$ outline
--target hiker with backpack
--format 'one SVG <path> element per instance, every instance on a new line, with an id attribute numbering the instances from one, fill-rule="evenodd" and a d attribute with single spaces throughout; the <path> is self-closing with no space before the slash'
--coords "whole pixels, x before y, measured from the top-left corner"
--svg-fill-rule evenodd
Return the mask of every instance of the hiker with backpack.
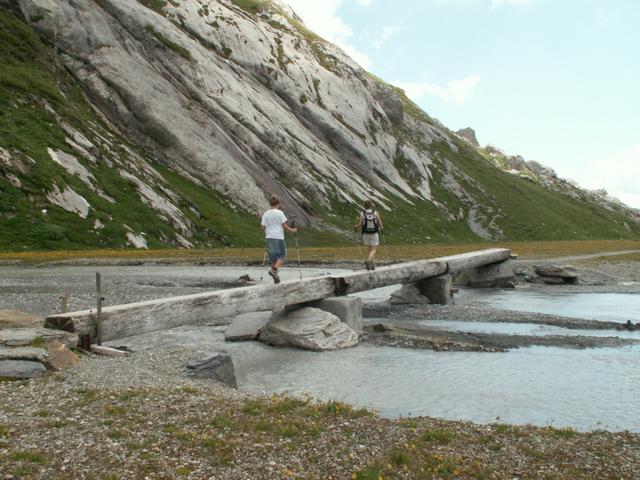
<path id="1" fill-rule="evenodd" d="M 271 209 L 264 213 L 261 220 L 261 227 L 265 234 L 267 246 L 267 250 L 271 267 L 268 273 L 272 278 L 276 284 L 280 283 L 280 278 L 277 270 L 282 266 L 286 256 L 286 248 L 284 232 L 285 229 L 292 233 L 296 233 L 298 228 L 290 227 L 286 216 L 280 207 L 280 199 L 276 194 L 271 195 L 270 202 Z"/>
<path id="2" fill-rule="evenodd" d="M 359 226 L 362 234 L 362 240 L 363 244 L 368 246 L 368 257 L 365 263 L 366 270 L 375 270 L 375 263 L 374 259 L 377 247 L 379 244 L 379 233 L 382 233 L 383 229 L 381 218 L 378 212 L 373 209 L 373 203 L 369 200 L 365 200 L 362 210 L 357 218 L 354 228 L 357 232 Z"/>

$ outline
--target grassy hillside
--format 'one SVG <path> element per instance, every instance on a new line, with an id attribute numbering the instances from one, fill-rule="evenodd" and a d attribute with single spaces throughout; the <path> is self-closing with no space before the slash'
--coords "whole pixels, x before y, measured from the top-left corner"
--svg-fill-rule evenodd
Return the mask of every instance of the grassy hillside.
<path id="1" fill-rule="evenodd" d="M 128 156 L 125 147 L 136 151 L 164 177 L 164 187 L 178 194 L 180 209 L 194 225 L 195 235 L 189 240 L 197 246 L 231 246 L 258 245 L 263 242 L 258 218 L 240 210 L 225 198 L 180 176 L 147 156 L 126 140 L 110 131 L 93 110 L 74 81 L 58 64 L 52 53 L 29 27 L 10 13 L 0 10 L 0 98 L 0 146 L 11 153 L 27 171 L 19 173 L 15 168 L 0 161 L 0 250 L 111 248 L 126 247 L 127 226 L 136 232 L 143 232 L 150 248 L 175 247 L 169 240 L 173 235 L 173 228 L 141 199 L 133 185 L 119 174 L 107 161 L 98 161 L 95 165 L 79 159 L 99 182 L 100 188 L 115 201 L 114 205 L 101 197 L 84 183 L 53 161 L 46 150 L 51 148 L 78 156 L 65 140 L 67 135 L 60 124 L 64 122 L 80 132 L 96 145 L 102 145 L 99 136 L 112 140 L 113 149 L 99 147 L 98 158 L 105 159 L 112 155 L 121 158 Z M 89 216 L 85 219 L 51 204 L 45 197 L 51 191 L 53 183 L 61 187 L 68 186 L 83 196 L 92 206 Z M 324 232 L 309 232 L 309 242 L 315 244 L 335 241 L 335 236 Z M 10 182 L 10 176 L 18 177 L 22 185 L 18 187 Z M 97 219 L 105 226 L 100 229 L 93 228 Z"/>

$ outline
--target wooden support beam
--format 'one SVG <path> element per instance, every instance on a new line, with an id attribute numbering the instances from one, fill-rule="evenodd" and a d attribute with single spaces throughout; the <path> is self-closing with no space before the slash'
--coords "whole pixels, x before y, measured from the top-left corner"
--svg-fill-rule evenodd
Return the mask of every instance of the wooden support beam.
<path id="1" fill-rule="evenodd" d="M 101 313 L 103 341 L 187 325 L 210 323 L 225 323 L 226 319 L 238 314 L 261 310 L 277 310 L 289 305 L 349 294 L 396 284 L 412 282 L 441 275 L 455 269 L 474 268 L 481 265 L 497 262 L 509 258 L 510 251 L 505 249 L 491 249 L 435 259 L 403 263 L 379 268 L 374 271 L 361 271 L 295 280 L 274 284 L 235 288 L 128 304 L 103 307 Z M 96 335 L 96 312 L 94 309 L 48 316 L 45 324 L 50 328 L 61 328 L 81 334 Z"/>

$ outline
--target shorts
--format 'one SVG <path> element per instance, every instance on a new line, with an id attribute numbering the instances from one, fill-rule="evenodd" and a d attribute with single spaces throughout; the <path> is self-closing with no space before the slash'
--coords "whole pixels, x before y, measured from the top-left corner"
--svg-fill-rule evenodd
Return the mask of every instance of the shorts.
<path id="1" fill-rule="evenodd" d="M 377 233 L 363 233 L 362 236 L 362 240 L 364 245 L 371 246 L 378 246 L 379 244 L 379 234 Z"/>
<path id="2" fill-rule="evenodd" d="M 267 238 L 267 249 L 269 257 L 269 260 L 271 264 L 275 263 L 278 259 L 284 260 L 286 256 L 286 245 L 284 239 L 279 239 Z"/>

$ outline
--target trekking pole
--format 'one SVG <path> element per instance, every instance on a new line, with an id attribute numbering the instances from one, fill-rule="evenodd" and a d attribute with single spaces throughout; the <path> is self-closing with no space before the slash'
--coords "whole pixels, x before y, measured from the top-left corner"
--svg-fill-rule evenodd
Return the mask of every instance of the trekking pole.
<path id="1" fill-rule="evenodd" d="M 263 257 L 261 272 L 260 281 L 261 282 L 263 281 L 265 269 L 266 260 L 267 252 L 267 247 L 265 246 Z"/>
<path id="2" fill-rule="evenodd" d="M 300 257 L 299 248 L 297 231 L 296 230 L 295 237 L 295 242 L 297 257 L 298 268 L 299 274 L 299 279 L 302 280 L 301 267 L 300 261 Z"/>
<path id="3" fill-rule="evenodd" d="M 381 236 L 384 252 L 385 262 L 387 266 L 390 264 L 390 260 L 388 248 L 386 242 L 386 235 L 384 234 L 384 230 L 383 228 L 380 232 L 380 238 Z"/>
<path id="4" fill-rule="evenodd" d="M 355 240 L 358 246 L 359 256 L 358 262 L 361 266 L 364 261 L 364 257 L 363 256 L 361 243 L 357 233 L 357 230 L 354 226 L 354 232 Z"/>

